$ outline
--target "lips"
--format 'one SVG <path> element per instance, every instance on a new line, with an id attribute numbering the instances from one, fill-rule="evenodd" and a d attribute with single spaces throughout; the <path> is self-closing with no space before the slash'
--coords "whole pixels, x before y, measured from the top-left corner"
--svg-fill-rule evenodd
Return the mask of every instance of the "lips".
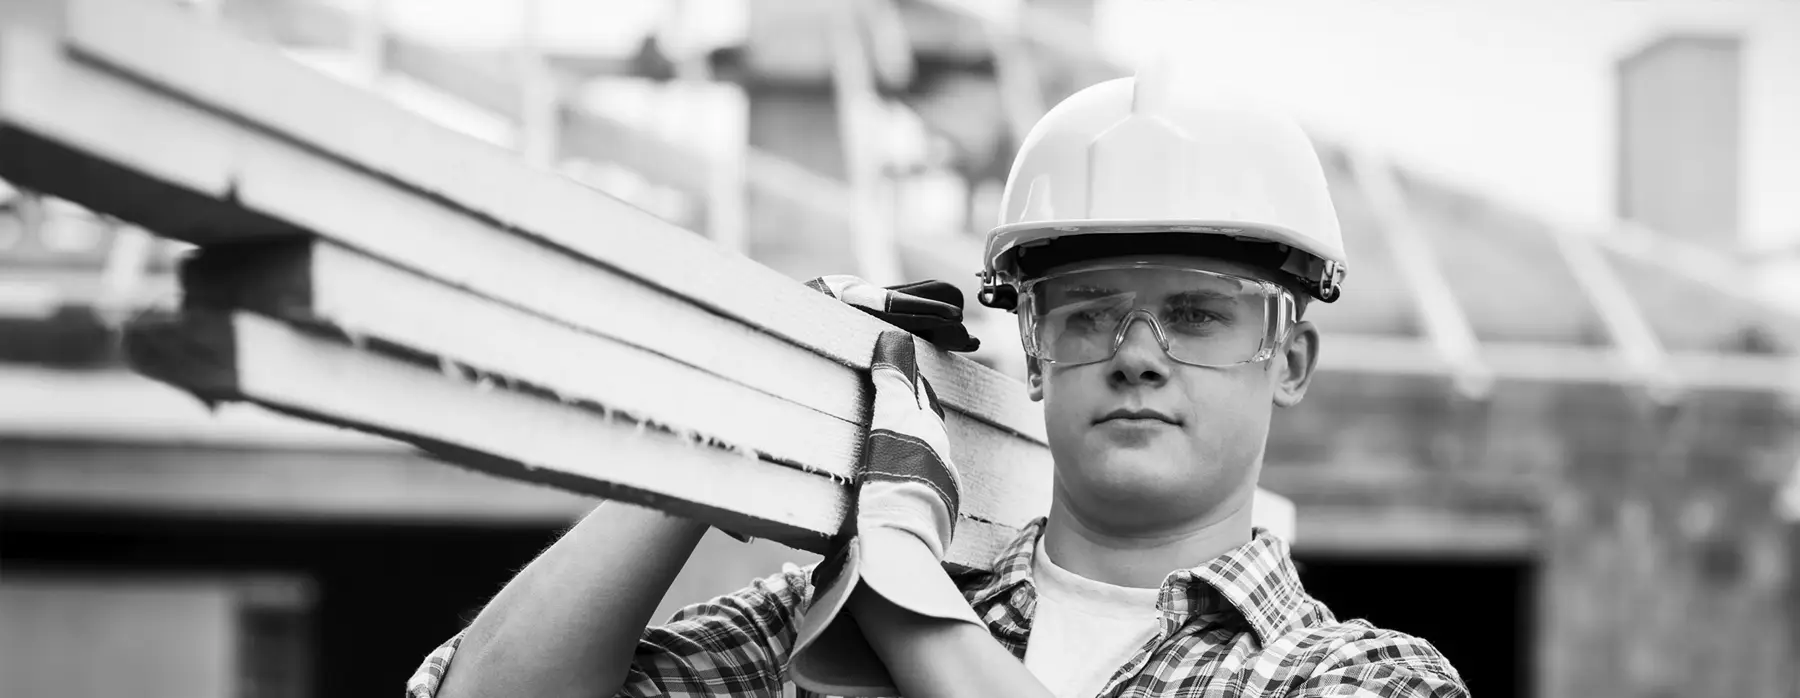
<path id="1" fill-rule="evenodd" d="M 1165 413 L 1147 409 L 1117 409 L 1103 416 L 1094 423 L 1098 424 L 1115 421 L 1130 420 L 1147 420 L 1161 422 L 1177 426 L 1181 425 L 1181 420 Z"/>

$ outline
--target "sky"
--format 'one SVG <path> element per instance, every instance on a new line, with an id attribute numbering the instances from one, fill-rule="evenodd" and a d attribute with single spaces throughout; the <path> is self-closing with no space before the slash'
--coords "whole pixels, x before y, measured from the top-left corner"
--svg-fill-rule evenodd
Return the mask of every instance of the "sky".
<path id="1" fill-rule="evenodd" d="M 1800 240 L 1800 0 L 1510 0 L 1502 1 L 1428 0 L 1102 0 L 1097 22 L 1103 46 L 1122 61 L 1133 62 L 1153 50 L 1174 48 L 1196 81 L 1253 91 L 1292 108 L 1318 134 L 1386 150 L 1408 165 L 1465 184 L 1559 222 L 1604 226 L 1614 213 L 1614 63 L 1667 31 L 1680 30 L 1735 34 L 1744 40 L 1744 241 L 1750 246 Z"/>

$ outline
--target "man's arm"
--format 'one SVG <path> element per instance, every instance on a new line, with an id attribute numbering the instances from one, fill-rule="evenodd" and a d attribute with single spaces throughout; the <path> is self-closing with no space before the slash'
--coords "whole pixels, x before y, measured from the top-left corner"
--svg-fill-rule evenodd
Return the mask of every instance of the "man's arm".
<path id="1" fill-rule="evenodd" d="M 648 509 L 617 503 L 603 503 L 512 579 L 465 630 L 454 649 L 454 665 L 444 656 L 443 676 L 435 695 L 439 698 L 467 698 L 487 696 L 611 696 L 624 684 L 640 637 L 660 601 L 707 529 L 706 525 Z"/>
<path id="2" fill-rule="evenodd" d="M 941 698 L 955 696 L 971 696 L 1015 698 L 1051 698 L 1052 694 L 1025 666 L 983 628 L 970 623 L 932 618 L 904 610 L 864 587 L 853 592 L 847 606 L 871 647 L 883 662 L 900 693 L 908 698 Z M 943 584 L 955 586 L 947 575 L 939 575 Z"/>

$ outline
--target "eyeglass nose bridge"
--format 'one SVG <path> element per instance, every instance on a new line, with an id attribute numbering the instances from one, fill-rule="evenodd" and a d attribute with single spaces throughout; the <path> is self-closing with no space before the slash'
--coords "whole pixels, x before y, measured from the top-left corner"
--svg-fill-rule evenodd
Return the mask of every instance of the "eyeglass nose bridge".
<path id="1" fill-rule="evenodd" d="M 1140 318 L 1150 327 L 1153 335 L 1164 354 L 1172 360 L 1179 361 L 1172 353 L 1172 349 L 1165 333 L 1159 321 L 1152 312 L 1144 308 L 1135 308 L 1124 316 L 1120 321 L 1115 333 L 1107 359 L 1111 358 L 1116 356 L 1131 328 Z"/>

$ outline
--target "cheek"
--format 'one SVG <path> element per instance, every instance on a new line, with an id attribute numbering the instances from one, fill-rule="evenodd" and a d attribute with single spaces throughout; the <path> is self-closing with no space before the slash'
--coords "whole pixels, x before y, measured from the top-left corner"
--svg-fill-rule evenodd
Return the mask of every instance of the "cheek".
<path id="1" fill-rule="evenodd" d="M 1272 410 L 1273 386 L 1261 371 L 1235 371 L 1197 377 L 1186 384 L 1198 428 L 1191 430 L 1197 446 L 1214 455 L 1228 460 L 1255 456 L 1261 452 L 1265 444 Z"/>
<path id="2" fill-rule="evenodd" d="M 1050 432 L 1049 437 L 1053 440 L 1057 439 L 1059 434 L 1083 423 L 1081 415 L 1089 414 L 1095 404 L 1096 397 L 1091 390 L 1086 390 L 1080 382 L 1069 377 L 1065 372 L 1044 375 L 1042 386 L 1046 425 Z"/>

